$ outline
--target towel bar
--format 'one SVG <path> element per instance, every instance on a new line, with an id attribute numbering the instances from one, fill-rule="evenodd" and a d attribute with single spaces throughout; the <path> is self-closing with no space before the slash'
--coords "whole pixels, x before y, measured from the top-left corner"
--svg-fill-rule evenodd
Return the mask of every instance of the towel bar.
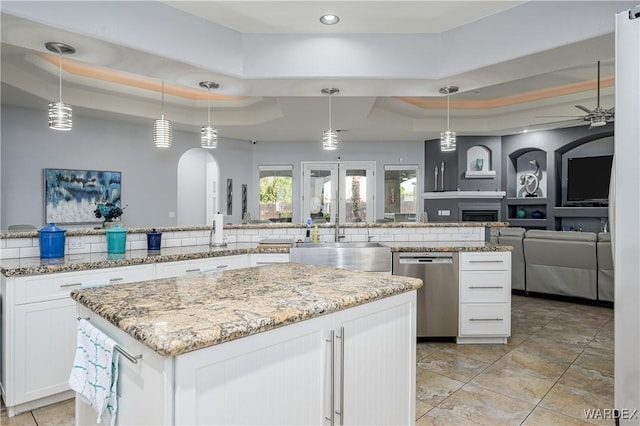
<path id="1" fill-rule="evenodd" d="M 121 354 L 132 363 L 136 364 L 138 363 L 138 359 L 142 359 L 142 354 L 136 355 L 132 355 L 120 346 L 116 344 L 114 347 L 114 351 L 115 350 Z M 77 320 L 84 319 L 88 321 L 90 320 L 90 317 L 77 317 Z"/>

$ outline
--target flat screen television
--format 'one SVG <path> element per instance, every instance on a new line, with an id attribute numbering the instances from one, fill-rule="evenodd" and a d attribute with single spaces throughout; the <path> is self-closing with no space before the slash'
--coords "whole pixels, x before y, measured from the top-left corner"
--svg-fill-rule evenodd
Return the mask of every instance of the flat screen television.
<path id="1" fill-rule="evenodd" d="M 567 164 L 567 205 L 608 205 L 609 186 L 613 156 L 611 155 L 602 156 L 569 158 Z"/>

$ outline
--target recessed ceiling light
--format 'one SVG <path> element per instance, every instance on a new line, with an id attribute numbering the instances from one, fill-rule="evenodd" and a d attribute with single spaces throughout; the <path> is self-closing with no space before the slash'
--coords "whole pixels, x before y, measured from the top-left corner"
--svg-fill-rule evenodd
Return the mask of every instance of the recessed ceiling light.
<path id="1" fill-rule="evenodd" d="M 320 22 L 326 25 L 333 25 L 337 24 L 340 20 L 340 19 L 337 15 L 327 14 L 320 17 Z"/>

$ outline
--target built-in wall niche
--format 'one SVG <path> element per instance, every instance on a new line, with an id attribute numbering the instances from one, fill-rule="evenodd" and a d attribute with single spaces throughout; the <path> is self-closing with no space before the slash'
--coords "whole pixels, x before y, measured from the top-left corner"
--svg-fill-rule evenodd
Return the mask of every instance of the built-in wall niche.
<path id="1" fill-rule="evenodd" d="M 495 170 L 491 170 L 491 150 L 485 146 L 481 145 L 476 145 L 469 148 L 466 152 L 466 163 L 465 178 L 469 179 L 474 178 L 494 178 L 496 174 Z"/>

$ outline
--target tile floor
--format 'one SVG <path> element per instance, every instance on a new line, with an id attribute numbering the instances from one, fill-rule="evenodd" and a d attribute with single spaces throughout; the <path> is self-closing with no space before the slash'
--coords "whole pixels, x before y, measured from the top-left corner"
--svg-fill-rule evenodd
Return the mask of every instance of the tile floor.
<path id="1" fill-rule="evenodd" d="M 613 309 L 521 296 L 512 296 L 512 335 L 507 345 L 456 345 L 452 343 L 419 343 L 417 348 L 416 425 L 564 425 L 615 424 L 610 420 L 589 420 L 584 415 L 584 409 L 613 408 L 613 365 Z M 8 419 L 3 409 L 0 415 L 0 425 L 22 426 L 47 425 L 74 425 L 74 401 L 69 400 L 35 410 Z"/>

